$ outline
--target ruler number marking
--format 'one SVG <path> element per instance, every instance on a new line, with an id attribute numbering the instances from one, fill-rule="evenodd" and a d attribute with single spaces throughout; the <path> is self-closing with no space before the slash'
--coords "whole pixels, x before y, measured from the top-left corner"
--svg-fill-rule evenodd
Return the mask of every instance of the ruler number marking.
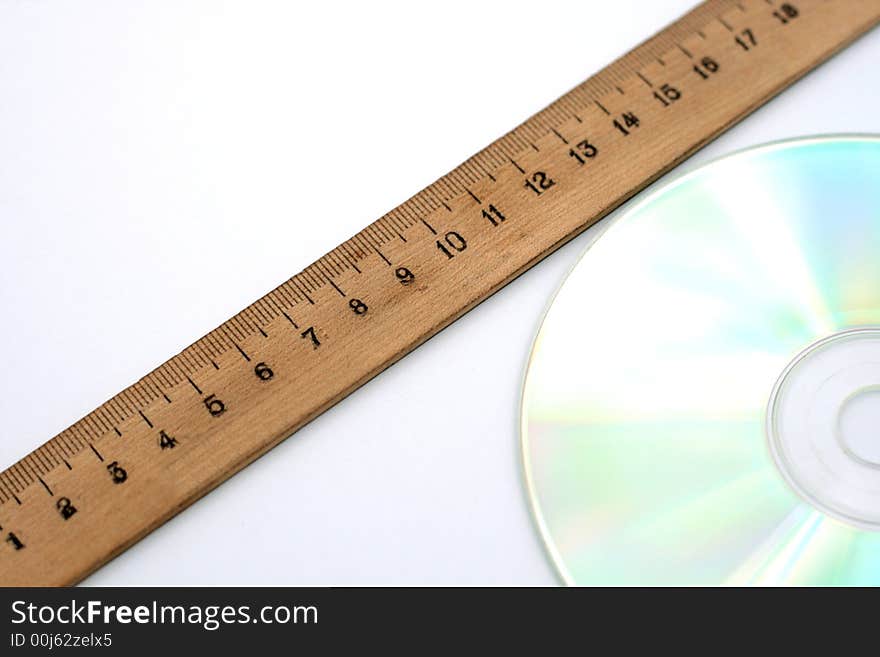
<path id="1" fill-rule="evenodd" d="M 60 497 L 56 503 L 56 507 L 62 519 L 65 521 L 69 520 L 72 516 L 76 514 L 78 510 L 72 503 L 68 497 Z"/>
<path id="2" fill-rule="evenodd" d="M 254 373 L 257 378 L 262 381 L 268 381 L 274 378 L 274 373 L 272 369 L 264 362 L 258 362 L 254 368 Z"/>
<path id="3" fill-rule="evenodd" d="M 506 216 L 493 204 L 489 204 L 487 209 L 483 209 L 481 215 L 494 227 L 499 226 L 502 222 L 506 221 Z"/>
<path id="4" fill-rule="evenodd" d="M 545 171 L 535 171 L 530 177 L 526 179 L 524 184 L 526 188 L 532 190 L 535 194 L 539 196 L 549 189 L 556 185 L 556 181 L 549 176 Z"/>
<path id="5" fill-rule="evenodd" d="M 632 111 L 623 113 L 619 118 L 615 118 L 612 122 L 613 126 L 625 136 L 629 136 L 631 129 L 640 127 L 640 120 Z"/>
<path id="6" fill-rule="evenodd" d="M 368 306 L 361 300 L 356 298 L 354 298 L 349 301 L 349 306 L 353 312 L 357 315 L 362 315 L 366 314 L 368 310 Z"/>
<path id="7" fill-rule="evenodd" d="M 178 444 L 178 440 L 174 437 L 170 435 L 164 430 L 160 430 L 158 438 L 158 442 L 160 449 L 164 450 L 171 449 L 175 448 Z"/>
<path id="8" fill-rule="evenodd" d="M 654 91 L 652 95 L 656 99 L 665 107 L 667 107 L 681 98 L 682 92 L 677 88 L 667 83 L 662 85 L 658 91 Z"/>
<path id="9" fill-rule="evenodd" d="M 587 139 L 585 139 L 577 143 L 575 147 L 569 150 L 568 155 L 576 160 L 580 166 L 586 164 L 587 160 L 595 157 L 599 153 L 598 148 Z"/>
<path id="10" fill-rule="evenodd" d="M 401 285 L 407 286 L 414 282 L 415 276 L 411 270 L 406 267 L 398 267 L 395 271 L 396 278 Z"/>
<path id="11" fill-rule="evenodd" d="M 704 80 L 707 80 L 712 74 L 716 73 L 720 70 L 720 66 L 716 60 L 708 56 L 704 56 L 700 61 L 700 63 L 693 66 L 693 71 Z"/>
<path id="12" fill-rule="evenodd" d="M 781 24 L 785 25 L 799 16 L 799 11 L 792 3 L 783 3 L 778 10 L 773 10 L 772 15 L 779 20 Z"/>
<path id="13" fill-rule="evenodd" d="M 114 461 L 106 466 L 106 468 L 114 484 L 121 484 L 126 482 L 128 478 L 127 471 L 119 465 L 118 461 Z"/>
<path id="14" fill-rule="evenodd" d="M 223 414 L 226 410 L 226 406 L 224 402 L 217 398 L 216 394 L 213 394 L 206 397 L 203 401 L 204 404 L 211 416 L 217 417 Z"/>
<path id="15" fill-rule="evenodd" d="M 317 336 L 316 331 L 314 326 L 311 326 L 301 332 L 301 337 L 305 339 L 309 338 L 314 349 L 320 348 L 321 343 Z"/>
<path id="16" fill-rule="evenodd" d="M 450 231 L 445 234 L 443 241 L 439 240 L 436 241 L 437 248 L 446 255 L 448 259 L 452 259 L 456 253 L 463 252 L 467 247 L 467 242 L 461 234 L 455 231 Z"/>
<path id="17" fill-rule="evenodd" d="M 758 42 L 754 32 L 751 28 L 744 28 L 733 40 L 745 51 L 750 51 L 753 47 L 757 46 Z"/>
<path id="18" fill-rule="evenodd" d="M 11 545 L 13 549 L 17 551 L 22 549 L 26 546 L 19 537 L 13 532 L 8 532 L 5 541 Z"/>

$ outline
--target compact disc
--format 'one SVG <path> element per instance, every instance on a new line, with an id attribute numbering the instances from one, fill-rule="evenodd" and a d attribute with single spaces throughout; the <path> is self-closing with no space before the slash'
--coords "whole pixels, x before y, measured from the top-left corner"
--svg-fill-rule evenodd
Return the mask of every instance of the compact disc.
<path id="1" fill-rule="evenodd" d="M 697 169 L 660 188 L 618 216 L 581 258 L 553 300 L 535 341 L 523 388 L 521 431 L 527 485 L 537 524 L 563 580 L 572 584 L 655 585 L 767 584 L 880 585 L 880 138 L 844 136 L 782 142 L 740 152 Z"/>

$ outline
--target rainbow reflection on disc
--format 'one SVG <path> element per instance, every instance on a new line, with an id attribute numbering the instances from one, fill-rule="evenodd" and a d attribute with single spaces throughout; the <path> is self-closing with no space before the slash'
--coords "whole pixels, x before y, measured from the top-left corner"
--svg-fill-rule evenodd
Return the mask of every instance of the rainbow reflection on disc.
<path id="1" fill-rule="evenodd" d="M 846 462 L 839 471 L 856 474 L 854 507 L 846 506 L 853 495 L 835 498 L 833 458 L 814 453 L 811 443 L 770 449 L 768 409 L 786 372 L 806 349 L 840 335 L 838 350 L 849 350 L 853 329 L 870 328 L 859 354 L 876 353 L 880 311 L 880 138 L 844 136 L 782 142 L 737 153 L 696 170 L 659 189 L 617 218 L 574 267 L 549 309 L 535 341 L 523 389 L 521 433 L 526 480 L 536 520 L 555 565 L 566 582 L 581 585 L 696 585 L 729 584 L 880 585 L 879 464 L 869 460 Z M 811 411 L 784 415 L 790 441 L 812 440 Z M 879 353 L 858 372 L 851 363 L 845 379 L 878 390 Z M 818 486 L 828 498 L 827 509 L 810 502 L 798 483 L 802 472 L 805 487 Z M 778 464 L 792 461 L 795 475 L 784 477 Z M 860 513 L 861 526 L 846 519 Z"/>

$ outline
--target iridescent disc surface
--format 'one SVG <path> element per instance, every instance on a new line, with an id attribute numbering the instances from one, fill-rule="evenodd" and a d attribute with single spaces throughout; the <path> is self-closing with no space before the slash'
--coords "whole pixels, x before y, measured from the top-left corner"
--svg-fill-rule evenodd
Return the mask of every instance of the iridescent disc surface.
<path id="1" fill-rule="evenodd" d="M 880 326 L 880 138 L 832 137 L 783 142 L 735 154 L 701 168 L 660 189 L 616 219 L 573 269 L 548 311 L 535 342 L 524 385 L 521 428 L 526 479 L 537 523 L 563 580 L 575 584 L 652 585 L 729 584 L 880 584 L 880 532 L 856 528 L 817 510 L 788 485 L 771 457 L 765 427 L 766 411 L 775 383 L 794 357 L 812 343 L 849 328 Z"/>

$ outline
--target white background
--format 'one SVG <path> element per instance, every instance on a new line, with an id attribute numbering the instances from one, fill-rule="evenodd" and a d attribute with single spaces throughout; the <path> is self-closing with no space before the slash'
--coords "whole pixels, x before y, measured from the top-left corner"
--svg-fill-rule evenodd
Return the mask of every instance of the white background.
<path id="1" fill-rule="evenodd" d="M 0 4 L 0 467 L 7 466 L 254 300 L 689 8 L 689 1 L 465 2 L 420 3 L 364 2 L 4 2 Z M 532 525 L 520 475 L 516 406 L 530 342 L 548 299 L 589 239 L 585 234 L 87 580 L 87 584 L 552 584 L 557 581 Z M 880 58 L 880 32 L 873 32 L 696 156 L 689 165 L 755 143 L 803 134 L 880 129 L 876 66 Z"/>

